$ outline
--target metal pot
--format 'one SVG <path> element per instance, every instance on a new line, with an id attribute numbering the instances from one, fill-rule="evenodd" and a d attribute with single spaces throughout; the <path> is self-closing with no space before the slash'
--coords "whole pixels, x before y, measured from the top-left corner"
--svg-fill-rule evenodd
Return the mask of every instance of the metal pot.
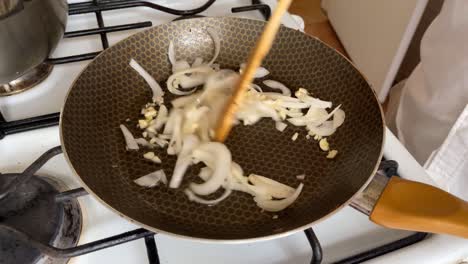
<path id="1" fill-rule="evenodd" d="M 64 33 L 67 19 L 68 8 L 66 0 L 5 0 L 0 2 L 0 84 L 6 84 L 22 76 L 45 61 L 45 60 L 54 49 Z"/>

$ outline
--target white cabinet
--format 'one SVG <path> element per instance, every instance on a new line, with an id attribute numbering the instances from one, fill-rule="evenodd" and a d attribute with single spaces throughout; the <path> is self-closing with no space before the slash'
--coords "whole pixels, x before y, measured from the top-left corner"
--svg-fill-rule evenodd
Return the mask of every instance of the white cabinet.
<path id="1" fill-rule="evenodd" d="M 384 101 L 392 84 L 416 28 L 426 5 L 428 0 L 322 0 L 322 7 L 326 11 L 330 21 L 338 36 L 351 59 L 369 81 L 381 100 Z"/>

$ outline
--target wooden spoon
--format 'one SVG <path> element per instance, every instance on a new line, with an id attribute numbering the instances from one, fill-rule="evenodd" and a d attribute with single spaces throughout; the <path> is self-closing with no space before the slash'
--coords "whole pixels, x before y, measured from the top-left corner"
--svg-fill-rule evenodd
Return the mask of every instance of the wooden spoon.
<path id="1" fill-rule="evenodd" d="M 250 54 L 248 61 L 230 99 L 225 107 L 224 112 L 218 121 L 215 131 L 215 135 L 214 139 L 219 142 L 224 142 L 228 135 L 233 125 L 233 120 L 238 107 L 243 99 L 245 93 L 248 87 L 252 82 L 255 73 L 257 69 L 261 64 L 263 60 L 268 53 L 272 45 L 279 28 L 282 16 L 288 9 L 292 1 L 293 0 L 279 0 L 277 6 L 266 25 L 260 37 L 257 42 L 255 47 Z"/>

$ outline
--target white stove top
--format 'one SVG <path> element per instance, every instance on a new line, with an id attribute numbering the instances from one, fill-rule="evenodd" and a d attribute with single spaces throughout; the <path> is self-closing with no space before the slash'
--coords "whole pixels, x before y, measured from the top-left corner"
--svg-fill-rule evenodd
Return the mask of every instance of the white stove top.
<path id="1" fill-rule="evenodd" d="M 178 239 L 163 235 L 156 236 L 161 263 L 296 263 L 309 263 L 311 256 L 311 250 L 304 234 L 302 232 L 283 238 L 262 242 L 232 245 L 228 244 L 202 243 Z M 408 236 L 411 232 L 387 229 L 375 225 L 359 212 L 348 207 L 313 227 L 323 247 L 324 253 L 324 263 L 329 263 L 396 240 Z M 17 95 L 0 98 L 0 110 L 7 120 L 15 120 L 59 111 L 62 106 L 64 96 L 77 75 L 89 61 L 56 66 L 47 80 L 31 90 Z M 57 126 L 8 136 L 0 141 L 0 172 L 21 172 L 45 151 L 60 144 Z M 447 236 L 436 235 L 414 245 L 372 260 L 368 263 L 455 263 L 464 257 L 468 257 L 468 241 Z M 84 214 L 84 224 L 80 244 L 89 242 L 138 228 L 109 210 L 90 196 L 79 198 Z M 90 263 L 147 263 L 146 248 L 142 239 L 71 259 L 73 264 Z M 103 12 L 106 26 L 146 21 L 150 20 L 155 25 L 170 21 L 176 17 L 147 8 L 135 8 L 131 9 Z M 397 160 L 400 165 L 400 173 L 405 177 L 425 182 L 424 171 L 394 137 L 388 130 L 384 151 L 387 158 Z M 98 51 L 102 49 L 98 35 L 80 38 L 66 39 L 61 42 L 53 57 L 69 56 L 85 52 Z M 38 175 L 59 178 L 71 188 L 81 187 L 66 163 L 63 156 L 59 155 L 51 160 L 39 171 Z M 220 0 L 202 14 L 212 16 L 233 15 L 230 11 L 231 7 L 248 5 L 251 0 Z M 94 14 L 70 16 L 67 31 L 98 27 Z M 154 2 L 175 8 L 186 9 L 200 6 L 205 0 L 191 1 L 189 5 L 186 1 L 159 0 Z M 108 34 L 110 45 L 142 29 Z M 291 15 L 286 15 L 283 20 L 284 25 L 301 30 L 301 22 L 296 21 Z M 258 10 L 234 15 L 252 18 L 263 19 Z M 264 0 L 273 7 L 275 0 Z"/>
<path id="2" fill-rule="evenodd" d="M 304 234 L 300 232 L 291 236 L 264 242 L 231 245 L 189 241 L 164 235 L 157 235 L 156 240 L 162 263 L 266 263 L 309 263 L 311 256 L 311 250 Z M 324 252 L 324 263 L 329 263 L 396 240 L 408 236 L 411 232 L 393 230 L 380 227 L 369 221 L 366 216 L 350 207 L 346 207 L 328 219 L 318 224 L 313 228 L 322 244 Z M 21 172 L 45 151 L 60 144 L 58 126 L 11 135 L 0 141 L 0 172 Z M 139 228 L 109 210 L 89 195 L 78 199 L 84 212 L 84 224 L 80 244 L 89 242 Z M 73 264 L 92 263 L 147 263 L 146 248 L 142 239 L 136 241 L 92 253 L 73 259 Z M 41 176 L 57 178 L 61 180 L 70 188 L 81 187 L 61 154 L 48 162 L 37 174 Z"/>

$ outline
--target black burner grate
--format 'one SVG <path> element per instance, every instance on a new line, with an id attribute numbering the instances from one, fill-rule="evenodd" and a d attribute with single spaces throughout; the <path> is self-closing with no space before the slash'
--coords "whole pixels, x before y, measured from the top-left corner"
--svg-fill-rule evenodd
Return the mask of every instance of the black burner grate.
<path id="1" fill-rule="evenodd" d="M 135 7 L 145 7 L 182 17 L 189 17 L 194 16 L 208 9 L 216 0 L 209 0 L 204 4 L 197 8 L 189 10 L 177 10 L 146 1 L 124 0 L 94 0 L 92 1 L 69 4 L 69 16 L 74 15 L 88 13 L 95 13 L 98 24 L 98 28 L 67 32 L 64 35 L 65 38 L 72 38 L 100 34 L 103 50 L 109 47 L 107 36 L 108 33 L 141 28 L 153 26 L 151 21 L 105 27 L 103 19 L 102 12 L 111 10 L 132 8 Z M 36 129 L 58 125 L 60 113 L 55 113 L 33 117 L 21 120 L 7 122 L 0 111 L 0 141 L 7 135 Z M 270 7 L 259 0 L 252 0 L 252 4 L 247 6 L 231 8 L 231 12 L 235 13 L 258 10 L 267 21 L 271 13 Z M 102 51 L 94 52 L 63 57 L 57 58 L 49 58 L 46 62 L 52 64 L 63 64 L 93 59 Z"/>

